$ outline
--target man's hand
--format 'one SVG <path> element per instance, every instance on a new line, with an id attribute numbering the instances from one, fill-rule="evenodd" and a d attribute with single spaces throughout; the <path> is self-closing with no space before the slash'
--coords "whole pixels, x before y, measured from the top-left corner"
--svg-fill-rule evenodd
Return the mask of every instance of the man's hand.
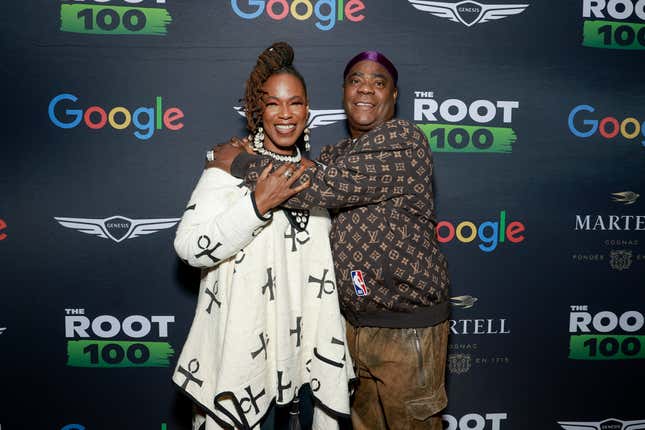
<path id="1" fill-rule="evenodd" d="M 207 162 L 205 168 L 210 168 L 214 167 L 219 168 L 230 174 L 231 165 L 234 159 L 242 152 L 243 148 L 241 142 L 238 138 L 234 137 L 229 142 L 217 145 L 213 148 L 214 156 L 214 161 Z"/>
<path id="2" fill-rule="evenodd" d="M 302 156 L 300 163 L 306 167 L 304 168 L 313 167 L 315 166 L 315 163 L 311 160 L 307 158 L 303 157 Z"/>
<path id="3" fill-rule="evenodd" d="M 271 162 L 262 172 L 257 182 L 254 193 L 256 205 L 258 210 L 262 215 L 266 214 L 269 210 L 279 205 L 283 202 L 299 192 L 309 187 L 310 180 L 293 188 L 291 187 L 300 177 L 306 171 L 306 166 L 302 165 L 297 170 L 293 164 L 285 164 L 278 168 L 275 172 L 270 173 L 272 166 Z"/>
<path id="4" fill-rule="evenodd" d="M 240 146 L 246 153 L 251 154 L 255 154 L 254 150 L 252 149 L 251 144 L 248 138 L 246 137 L 240 139 L 236 137 L 232 137 L 234 138 L 231 138 L 231 143 L 234 143 Z"/>

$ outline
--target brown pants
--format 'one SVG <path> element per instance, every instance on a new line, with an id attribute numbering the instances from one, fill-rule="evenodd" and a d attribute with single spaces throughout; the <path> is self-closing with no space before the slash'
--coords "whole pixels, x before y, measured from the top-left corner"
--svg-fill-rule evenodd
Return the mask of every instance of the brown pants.
<path id="1" fill-rule="evenodd" d="M 447 321 L 432 327 L 395 329 L 371 327 L 354 327 L 347 323 L 347 340 L 359 380 L 353 399 L 351 414 L 353 430 L 442 430 L 443 426 L 439 412 L 447 406 L 447 399 L 444 382 L 449 328 Z"/>

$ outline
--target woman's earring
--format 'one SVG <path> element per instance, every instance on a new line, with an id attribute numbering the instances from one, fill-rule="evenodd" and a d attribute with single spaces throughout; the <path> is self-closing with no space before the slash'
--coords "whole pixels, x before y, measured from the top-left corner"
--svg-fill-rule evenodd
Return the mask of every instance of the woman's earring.
<path id="1" fill-rule="evenodd" d="M 264 138 L 264 131 L 262 126 L 259 126 L 253 139 L 253 148 L 256 150 L 261 149 L 264 145 L 263 146 Z"/>
<path id="2" fill-rule="evenodd" d="M 310 146 L 310 129 L 307 127 L 305 127 L 304 132 L 303 130 L 304 135 L 303 137 L 305 149 L 306 152 L 309 152 L 311 147 Z"/>

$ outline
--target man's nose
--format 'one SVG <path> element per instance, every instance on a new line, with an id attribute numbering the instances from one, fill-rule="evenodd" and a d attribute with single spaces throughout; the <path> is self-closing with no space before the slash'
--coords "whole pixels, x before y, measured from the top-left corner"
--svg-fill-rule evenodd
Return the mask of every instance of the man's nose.
<path id="1" fill-rule="evenodd" d="M 360 86 L 358 88 L 358 92 L 366 94 L 369 94 L 374 93 L 374 89 L 372 85 L 368 82 L 362 82 Z"/>

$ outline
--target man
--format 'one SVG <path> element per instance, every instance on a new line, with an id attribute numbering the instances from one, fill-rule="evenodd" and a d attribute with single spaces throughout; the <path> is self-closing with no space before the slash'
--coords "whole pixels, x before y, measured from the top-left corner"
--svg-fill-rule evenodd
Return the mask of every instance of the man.
<path id="1" fill-rule="evenodd" d="M 427 139 L 416 126 L 405 120 L 393 119 L 398 92 L 396 87 L 398 71 L 384 55 L 374 51 L 366 51 L 349 60 L 344 72 L 344 105 L 351 137 L 333 146 L 324 147 L 318 160 L 322 164 L 307 168 L 300 182 L 310 181 L 310 187 L 285 202 L 284 207 L 303 209 L 317 206 L 333 209 L 331 238 L 341 308 L 347 321 L 347 338 L 359 379 L 352 406 L 352 421 L 354 430 L 405 429 L 443 429 L 439 413 L 447 404 L 444 382 L 448 332 L 448 277 L 446 260 L 437 247 L 432 186 L 433 165 Z M 232 162 L 231 172 L 252 186 L 269 161 L 243 152 Z"/>

